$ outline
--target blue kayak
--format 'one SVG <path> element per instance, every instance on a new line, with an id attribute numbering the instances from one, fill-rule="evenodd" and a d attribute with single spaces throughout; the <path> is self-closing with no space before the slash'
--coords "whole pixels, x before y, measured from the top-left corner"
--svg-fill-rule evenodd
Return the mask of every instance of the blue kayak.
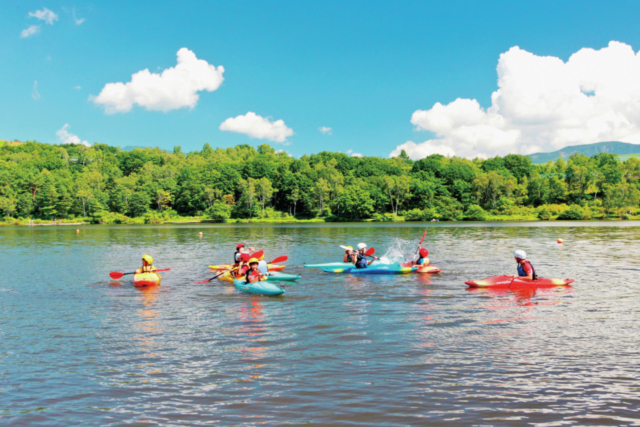
<path id="1" fill-rule="evenodd" d="M 323 271 L 332 273 L 353 274 L 380 274 L 384 275 L 395 274 L 407 274 L 417 270 L 417 267 L 404 267 L 399 264 L 379 264 L 375 265 L 371 265 L 366 268 L 354 268 L 356 267 L 341 268 L 323 269 Z"/>
<path id="2" fill-rule="evenodd" d="M 248 283 L 244 280 L 239 279 L 235 279 L 234 284 L 235 288 L 243 292 L 252 294 L 274 296 L 280 295 L 285 293 L 285 290 L 281 288 L 274 283 L 267 281 L 262 281 L 254 283 Z"/>
<path id="3" fill-rule="evenodd" d="M 304 264 L 304 267 L 309 268 L 324 268 L 328 269 L 339 268 L 344 268 L 353 267 L 354 265 L 353 263 L 335 262 L 331 263 L 317 264 Z"/>
<path id="4" fill-rule="evenodd" d="M 269 281 L 293 281 L 301 278 L 301 276 L 296 274 L 290 274 L 273 271 L 269 271 L 266 276 L 266 280 Z"/>

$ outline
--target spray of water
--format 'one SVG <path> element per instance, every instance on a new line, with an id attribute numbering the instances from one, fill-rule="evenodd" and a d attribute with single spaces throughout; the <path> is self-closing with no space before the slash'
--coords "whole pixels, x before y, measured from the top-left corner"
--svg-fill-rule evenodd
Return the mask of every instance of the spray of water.
<path id="1" fill-rule="evenodd" d="M 380 258 L 380 262 L 384 264 L 392 264 L 412 260 L 415 254 L 415 248 L 417 247 L 417 243 L 405 239 L 395 238 L 391 242 L 386 252 Z"/>

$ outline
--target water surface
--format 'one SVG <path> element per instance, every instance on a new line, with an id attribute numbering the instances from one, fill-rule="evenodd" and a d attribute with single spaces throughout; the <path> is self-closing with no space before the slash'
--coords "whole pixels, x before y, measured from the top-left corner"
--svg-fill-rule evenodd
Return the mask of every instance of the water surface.
<path id="1" fill-rule="evenodd" d="M 308 423 L 318 425 L 640 425 L 639 280 L 640 222 L 521 224 L 360 224 L 340 225 L 81 227 L 18 227 L 0 230 L 0 424 L 15 426 L 60 425 L 275 425 Z M 304 276 L 278 298 L 243 295 L 224 282 L 192 283 L 212 276 L 207 264 L 229 262 L 239 240 L 265 250 L 268 258 L 289 255 L 287 272 Z M 440 275 L 354 277 L 304 269 L 300 264 L 337 261 L 343 255 L 339 245 L 366 242 L 381 254 L 413 251 L 426 226 L 431 262 L 444 270 Z M 541 277 L 576 278 L 575 286 L 527 292 L 468 290 L 463 281 L 514 272 L 513 250 L 524 249 Z M 159 287 L 143 290 L 133 287 L 130 278 L 111 282 L 109 271 L 134 271 L 143 252 L 153 254 L 157 268 L 170 268 Z"/>

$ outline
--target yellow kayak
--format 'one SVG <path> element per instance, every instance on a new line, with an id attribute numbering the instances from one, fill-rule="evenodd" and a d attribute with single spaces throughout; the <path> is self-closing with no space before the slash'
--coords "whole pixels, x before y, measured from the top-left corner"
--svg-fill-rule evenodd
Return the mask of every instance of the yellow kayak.
<path id="1" fill-rule="evenodd" d="M 224 270 L 228 270 L 234 267 L 234 265 L 226 264 L 228 265 L 209 265 L 210 270 L 217 270 L 219 271 Z M 287 267 L 285 266 L 287 265 L 275 264 L 268 264 L 268 270 L 271 271 L 278 271 L 282 270 Z"/>
<path id="2" fill-rule="evenodd" d="M 133 281 L 135 286 L 139 287 L 144 286 L 154 286 L 159 284 L 161 280 L 160 274 L 153 272 L 146 273 L 138 273 L 134 274 Z"/>

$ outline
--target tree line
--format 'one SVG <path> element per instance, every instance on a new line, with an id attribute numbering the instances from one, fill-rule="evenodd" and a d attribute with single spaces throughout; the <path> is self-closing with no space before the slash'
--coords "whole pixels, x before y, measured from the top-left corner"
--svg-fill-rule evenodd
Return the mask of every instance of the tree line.
<path id="1" fill-rule="evenodd" d="M 12 218 L 62 219 L 83 218 L 94 222 L 123 223 L 142 217 L 147 223 L 182 216 L 198 217 L 223 222 L 230 219 L 269 218 L 321 218 L 332 221 L 391 221 L 400 216 L 407 220 L 483 220 L 496 215 L 548 219 L 628 218 L 635 215 L 640 201 L 640 160 L 633 157 L 621 163 L 617 155 L 601 153 L 591 157 L 575 154 L 568 159 L 535 166 L 526 156 L 512 154 L 502 157 L 468 159 L 435 155 L 414 162 L 403 152 L 395 158 L 352 157 L 342 153 L 325 152 L 294 158 L 267 145 L 260 145 L 257 149 L 249 145 L 213 149 L 208 143 L 199 151 L 184 153 L 178 145 L 171 151 L 149 148 L 126 151 L 100 143 L 89 147 L 79 145 L 53 145 L 33 142 L 0 146 L 0 216 Z"/>

